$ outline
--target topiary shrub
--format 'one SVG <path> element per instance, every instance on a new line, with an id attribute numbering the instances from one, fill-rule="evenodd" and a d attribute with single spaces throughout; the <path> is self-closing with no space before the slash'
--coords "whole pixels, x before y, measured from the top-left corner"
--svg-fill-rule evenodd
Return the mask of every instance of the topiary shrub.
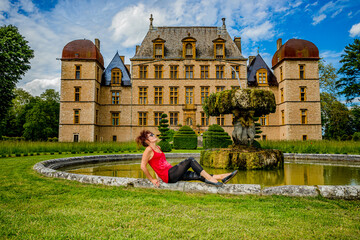
<path id="1" fill-rule="evenodd" d="M 174 136 L 173 147 L 176 149 L 196 149 L 197 147 L 197 136 L 190 126 L 183 126 L 176 132 Z"/>
<path id="2" fill-rule="evenodd" d="M 172 150 L 171 146 L 169 142 L 170 137 L 169 134 L 169 126 L 167 118 L 167 114 L 162 114 L 161 117 L 160 123 L 158 129 L 160 132 L 159 138 L 162 140 L 158 143 L 158 144 L 163 152 L 169 152 Z"/>
<path id="3" fill-rule="evenodd" d="M 231 138 L 228 133 L 224 131 L 224 129 L 220 126 L 216 124 L 212 124 L 214 125 L 209 126 L 208 130 L 203 134 L 203 143 L 204 149 L 217 148 L 225 148 L 232 144 L 232 142 Z"/>

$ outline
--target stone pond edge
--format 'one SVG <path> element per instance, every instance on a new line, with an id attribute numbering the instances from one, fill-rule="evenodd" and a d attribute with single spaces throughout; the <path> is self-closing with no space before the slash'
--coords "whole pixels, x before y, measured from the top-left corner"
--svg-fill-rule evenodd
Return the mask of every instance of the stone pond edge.
<path id="1" fill-rule="evenodd" d="M 324 198 L 335 199 L 360 200 L 360 185 L 356 185 L 352 186 L 348 185 L 318 185 L 314 186 L 298 185 L 287 185 L 261 188 L 259 184 L 226 184 L 221 187 L 217 187 L 203 183 L 195 182 L 187 182 L 181 181 L 174 184 L 167 184 L 162 182 L 159 189 L 190 192 L 224 194 L 241 195 L 257 195 L 261 196 L 272 195 L 277 195 L 301 197 L 316 197 L 320 195 Z M 74 174 L 56 170 L 62 167 L 73 165 L 116 161 L 122 160 L 137 159 L 141 158 L 142 154 L 121 154 L 119 155 L 107 155 L 85 156 L 73 157 L 47 160 L 38 163 L 34 165 L 33 169 L 39 173 L 48 177 L 52 177 L 66 179 L 76 181 L 83 183 L 108 185 L 111 186 L 136 187 L 141 188 L 154 188 L 151 182 L 147 179 L 129 178 Z M 284 153 L 285 159 L 300 160 L 308 159 L 315 160 L 323 160 L 328 159 L 336 161 L 360 161 L 360 155 L 332 154 L 304 154 Z M 199 157 L 201 153 L 166 153 L 167 158 L 178 157 Z"/>

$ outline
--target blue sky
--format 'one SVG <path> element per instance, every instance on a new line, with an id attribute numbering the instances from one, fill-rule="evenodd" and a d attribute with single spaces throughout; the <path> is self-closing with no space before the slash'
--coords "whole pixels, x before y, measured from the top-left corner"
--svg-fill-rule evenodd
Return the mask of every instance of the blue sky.
<path id="1" fill-rule="evenodd" d="M 60 72 L 61 62 L 55 59 L 60 57 L 64 46 L 69 42 L 76 39 L 92 39 L 99 38 L 101 42 L 101 51 L 104 57 L 105 68 L 117 50 L 120 55 L 125 55 L 126 63 L 134 55 L 135 45 L 140 44 L 149 27 L 149 17 L 152 12 L 154 19 L 154 26 L 222 26 L 221 18 L 225 17 L 227 29 L 231 37 L 242 37 L 242 50 L 245 57 L 256 55 L 258 50 L 266 62 L 271 68 L 271 59 L 276 50 L 276 40 L 282 37 L 283 43 L 292 38 L 297 38 L 309 40 L 319 47 L 320 55 L 327 63 L 331 63 L 338 69 L 344 47 L 360 36 L 360 1 L 349 0 L 325 1 L 295 0 L 291 1 L 263 0 L 201 0 L 197 1 L 183 0 L 158 0 L 154 1 L 146 0 L 134 0 L 130 1 L 120 0 L 42 0 L 38 1 L 24 0 L 0 0 L 0 25 L 12 24 L 18 27 L 21 34 L 28 40 L 30 46 L 35 50 L 35 57 L 31 62 L 32 67 L 17 85 L 37 96 L 47 88 L 60 89 Z"/>

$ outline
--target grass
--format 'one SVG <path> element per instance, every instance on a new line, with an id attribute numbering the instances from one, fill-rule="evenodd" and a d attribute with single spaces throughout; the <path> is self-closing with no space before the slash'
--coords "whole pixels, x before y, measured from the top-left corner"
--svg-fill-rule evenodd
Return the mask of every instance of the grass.
<path id="1" fill-rule="evenodd" d="M 329 154 L 353 154 L 360 155 L 360 141 L 338 141 L 320 140 L 314 141 L 308 140 L 310 141 L 260 141 L 261 147 L 269 149 L 277 149 L 281 150 L 286 153 L 308 153 Z"/>
<path id="2" fill-rule="evenodd" d="M 33 156 L 0 159 L 0 239 L 218 239 L 327 239 L 331 238 L 352 239 L 358 239 L 360 232 L 360 201 L 331 200 L 320 198 L 298 198 L 279 196 L 240 196 L 205 194 L 185 193 L 154 189 L 142 189 L 83 184 L 62 179 L 48 178 L 40 175 L 32 170 L 32 166 L 37 162 L 58 157 L 60 155 L 39 155 Z M 60 157 L 68 157 L 73 155 L 63 153 Z"/>

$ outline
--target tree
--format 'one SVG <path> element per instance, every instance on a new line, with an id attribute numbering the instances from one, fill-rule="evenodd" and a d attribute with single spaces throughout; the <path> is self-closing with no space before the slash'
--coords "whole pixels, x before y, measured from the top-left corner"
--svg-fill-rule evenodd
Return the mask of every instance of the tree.
<path id="1" fill-rule="evenodd" d="M 171 146 L 169 142 L 169 137 L 168 133 L 170 129 L 168 128 L 169 126 L 167 118 L 167 114 L 162 114 L 161 117 L 160 123 L 158 129 L 160 132 L 159 138 L 162 140 L 157 144 L 161 147 L 161 148 L 163 152 L 169 152 L 172 150 Z"/>
<path id="2" fill-rule="evenodd" d="M 350 115 L 352 126 L 354 132 L 359 132 L 360 134 L 360 106 L 353 106 L 350 111 Z"/>
<path id="3" fill-rule="evenodd" d="M 332 94 L 332 95 L 336 96 L 338 95 L 338 91 L 336 87 L 336 83 L 337 77 L 336 70 L 331 63 L 326 65 L 325 60 L 321 59 L 319 62 L 319 80 L 320 88 L 323 92 L 327 92 Z"/>
<path id="4" fill-rule="evenodd" d="M 11 107 L 12 101 L 15 96 L 13 89 L 15 88 L 16 84 L 30 67 L 30 59 L 34 57 L 33 50 L 28 46 L 28 42 L 24 38 L 18 31 L 17 27 L 11 25 L 0 27 L 0 84 L 0 122 L 4 119 L 10 107 Z"/>
<path id="5" fill-rule="evenodd" d="M 351 101 L 355 98 L 360 96 L 360 39 L 354 39 L 354 43 L 346 46 L 344 52 L 346 53 L 340 56 L 343 58 L 339 62 L 344 64 L 342 66 L 339 70 L 338 73 L 344 76 L 336 82 L 336 86 L 341 89 L 340 93 L 346 96 L 347 101 Z"/>

